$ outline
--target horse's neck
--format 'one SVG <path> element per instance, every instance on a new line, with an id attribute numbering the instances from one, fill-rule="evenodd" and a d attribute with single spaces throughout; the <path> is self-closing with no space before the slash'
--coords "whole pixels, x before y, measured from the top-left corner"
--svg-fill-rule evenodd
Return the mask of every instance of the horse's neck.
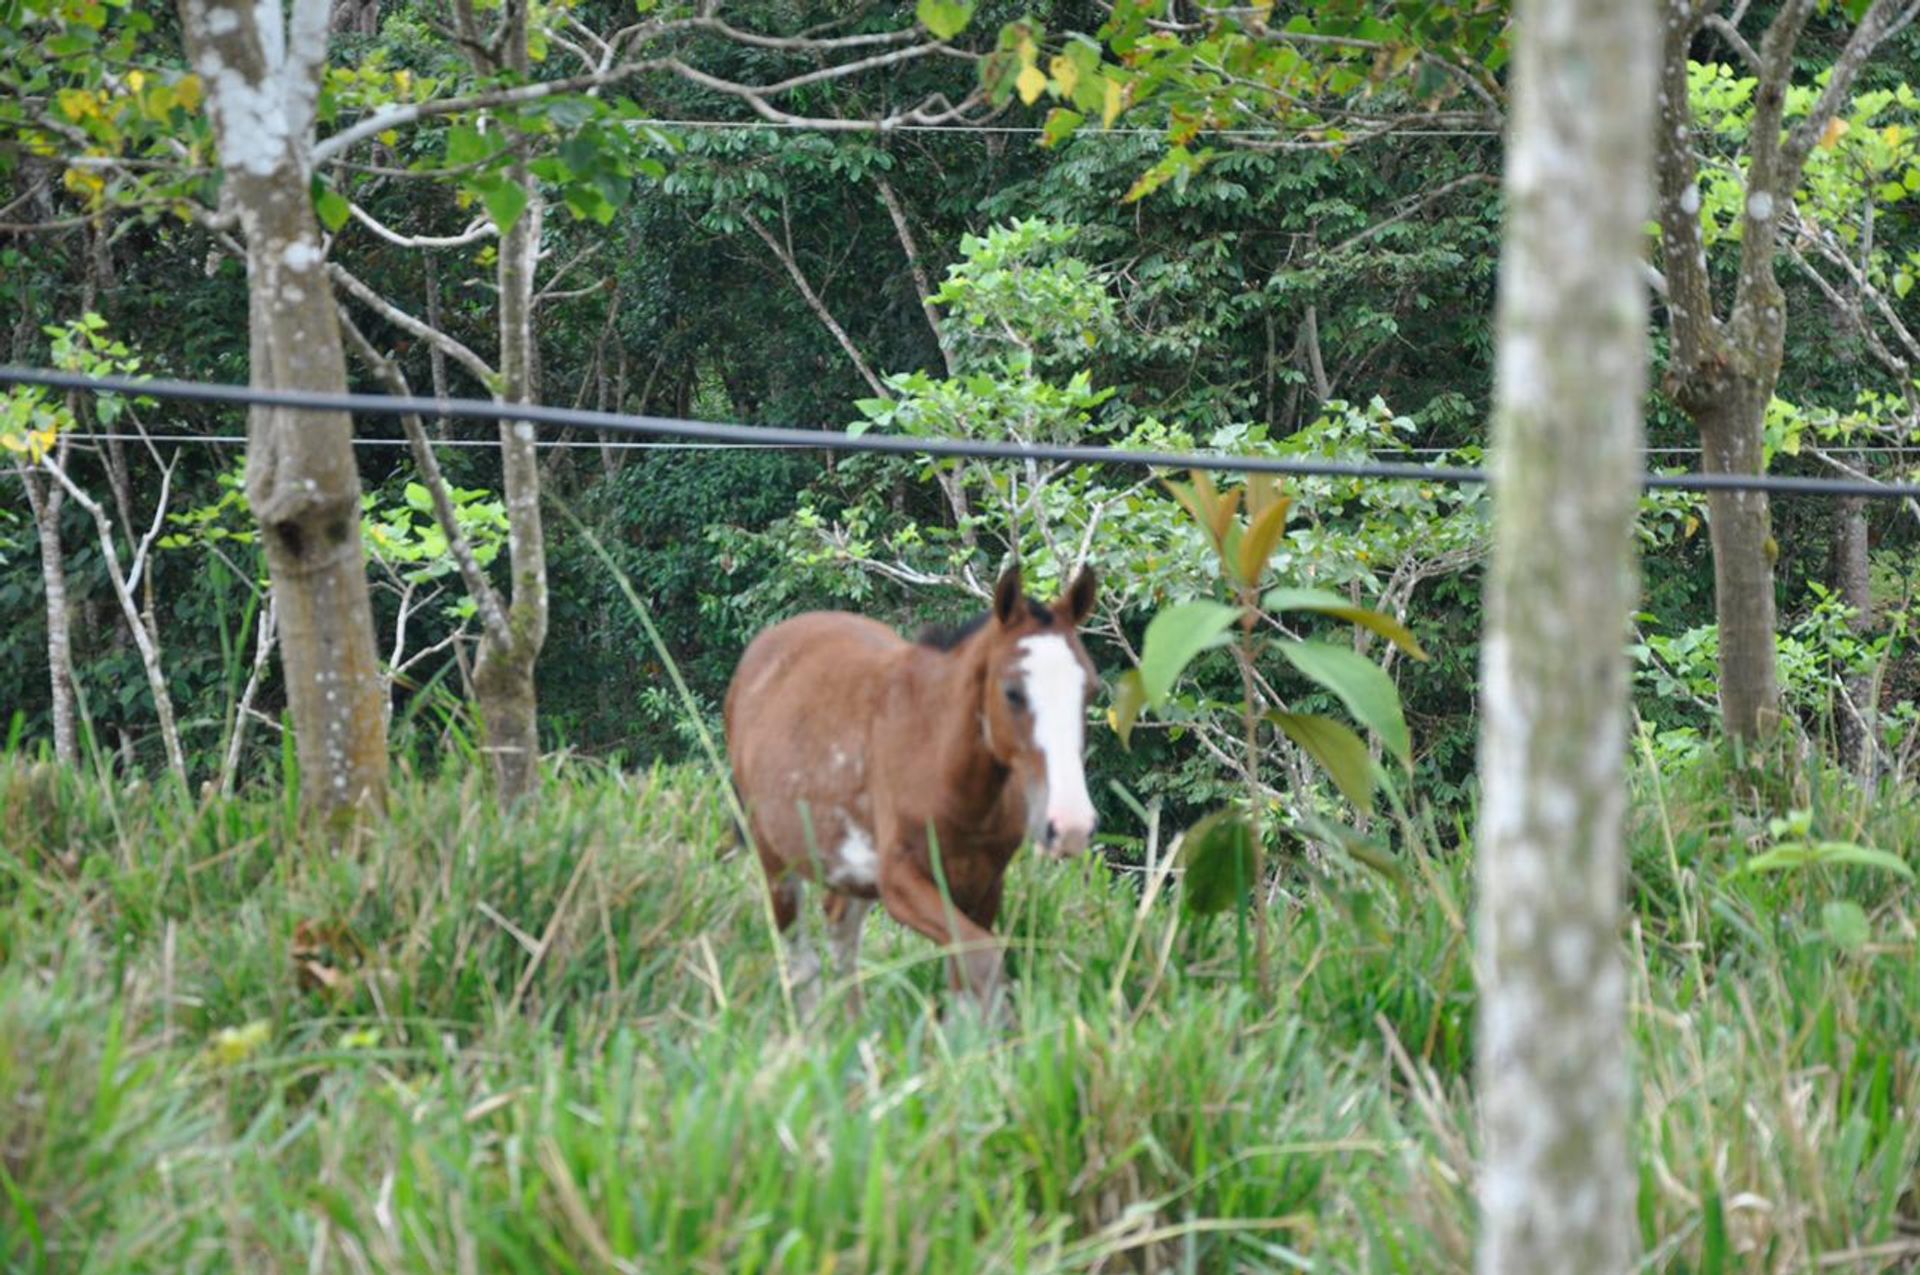
<path id="1" fill-rule="evenodd" d="M 924 721 L 943 788 L 950 794 L 947 813 L 959 819 L 976 820 L 990 812 L 1001 800 L 1008 773 L 993 757 L 988 747 L 982 713 L 985 646 L 982 638 L 973 638 L 928 662 L 919 690 Z"/>

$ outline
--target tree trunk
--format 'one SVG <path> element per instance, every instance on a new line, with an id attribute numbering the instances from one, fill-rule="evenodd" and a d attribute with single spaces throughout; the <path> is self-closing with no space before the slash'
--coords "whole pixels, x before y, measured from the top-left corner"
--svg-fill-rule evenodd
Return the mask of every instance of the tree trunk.
<path id="1" fill-rule="evenodd" d="M 1695 36 L 1719 7 L 1716 2 L 1660 4 L 1663 31 L 1658 122 L 1661 242 L 1672 342 L 1665 389 L 1700 429 L 1706 467 L 1711 473 L 1760 474 L 1765 410 L 1777 381 L 1784 345 L 1785 297 L 1774 272 L 1781 226 L 1801 184 L 1807 157 L 1846 102 L 1857 74 L 1896 23 L 1896 0 L 1870 0 L 1809 109 L 1788 125 L 1785 118 L 1801 35 L 1816 6 L 1812 0 L 1793 0 L 1774 8 L 1756 52 L 1736 31 L 1748 5 L 1718 20 L 1740 45 L 1756 81 L 1740 223 L 1740 254 L 1734 296 L 1724 324 L 1717 317 L 1700 219 L 1702 202 L 1689 97 L 1689 55 Z M 1774 628 L 1773 563 L 1777 555 L 1764 493 L 1711 493 L 1709 503 L 1715 569 L 1723 725 L 1735 738 L 1754 743 L 1772 731 L 1780 719 Z"/>
<path id="2" fill-rule="evenodd" d="M 1715 605 L 1719 642 L 1720 702 L 1724 728 L 1738 739 L 1751 741 L 1767 737 L 1779 723 L 1780 695 L 1776 671 L 1774 562 L 1777 555 L 1767 493 L 1755 491 L 1713 491 L 1708 493 L 1709 526 L 1715 577 Z M 1765 405 L 1774 381 L 1768 377 L 1756 403 L 1752 381 L 1727 392 L 1694 415 L 1702 437 L 1704 468 L 1711 473 L 1754 475 L 1761 472 Z"/>
<path id="3" fill-rule="evenodd" d="M 26 488 L 38 535 L 47 618 L 47 644 L 50 680 L 50 704 L 56 756 L 62 764 L 75 767 L 79 764 L 69 605 L 64 555 L 59 523 L 66 492 L 57 484 L 47 484 L 39 472 L 24 469 L 20 477 Z"/>
<path id="4" fill-rule="evenodd" d="M 1614 1275 L 1629 1269 L 1634 1241 L 1624 974 L 1619 948 L 1628 677 L 1625 634 L 1638 587 L 1631 544 L 1646 375 L 1646 299 L 1639 266 L 1649 194 L 1656 15 L 1652 5 L 1595 5 L 1586 0 L 1522 0 L 1516 16 L 1514 94 L 1506 176 L 1508 219 L 1501 274 L 1495 426 L 1495 531 L 1483 652 L 1478 954 L 1480 990 L 1477 1069 L 1484 1143 L 1478 1270 L 1485 1275 L 1543 1271 Z"/>
<path id="5" fill-rule="evenodd" d="M 504 494 L 508 514 L 512 588 L 504 642 L 492 629 L 484 630 L 475 667 L 474 688 L 502 800 L 513 801 L 533 790 L 538 756 L 537 705 L 535 668 L 548 629 L 548 600 L 536 433 L 532 423 L 503 418 L 500 425 Z M 501 399 L 504 404 L 533 402 L 536 396 L 533 321 L 534 280 L 543 209 L 538 192 L 524 166 L 516 165 L 509 173 L 530 195 L 521 217 L 501 235 L 498 260 Z"/>
<path id="6" fill-rule="evenodd" d="M 256 407 L 249 413 L 246 491 L 261 532 L 278 608 L 279 642 L 298 750 L 304 803 L 331 819 L 355 807 L 384 803 L 387 768 L 386 737 L 360 523 L 360 489 L 347 414 Z M 248 255 L 250 378 L 254 387 L 342 393 L 347 389 L 342 344 L 310 199 L 309 141 L 326 43 L 328 0 L 295 0 L 287 19 L 279 8 L 218 0 L 179 0 L 189 58 L 206 85 L 225 178 L 223 193 L 238 213 Z"/>
<path id="7" fill-rule="evenodd" d="M 1872 629 L 1873 620 L 1865 497 L 1842 497 L 1838 506 L 1834 550 L 1834 590 L 1853 611 L 1851 625 L 1857 633 Z M 1876 680 L 1872 673 L 1848 676 L 1844 682 L 1844 698 L 1837 714 L 1837 727 L 1842 760 L 1863 777 L 1871 774 L 1875 749 L 1873 738 Z"/>

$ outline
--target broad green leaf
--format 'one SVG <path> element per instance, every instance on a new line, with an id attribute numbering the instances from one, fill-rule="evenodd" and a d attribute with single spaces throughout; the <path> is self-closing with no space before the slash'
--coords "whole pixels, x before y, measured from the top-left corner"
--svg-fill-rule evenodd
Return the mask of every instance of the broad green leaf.
<path id="1" fill-rule="evenodd" d="M 1374 769 L 1364 741 L 1344 724 L 1322 715 L 1288 713 L 1275 710 L 1266 717 L 1325 769 L 1343 795 L 1364 813 L 1371 813 Z"/>
<path id="2" fill-rule="evenodd" d="M 350 215 L 349 201 L 329 186 L 316 181 L 314 193 L 315 212 L 325 229 L 330 232 L 337 232 L 345 225 Z"/>
<path id="3" fill-rule="evenodd" d="M 1388 674 L 1376 664 L 1348 648 L 1313 642 L 1281 641 L 1274 646 L 1300 673 L 1338 696 L 1356 720 L 1375 733 L 1404 766 L 1411 767 L 1411 741 L 1397 689 Z"/>
<path id="4" fill-rule="evenodd" d="M 1891 872 L 1910 882 L 1915 879 L 1915 872 L 1900 856 L 1885 850 L 1845 842 L 1824 841 L 1820 842 L 1795 842 L 1778 845 L 1748 860 L 1741 870 L 1751 874 L 1811 866 L 1836 865 L 1869 867 Z"/>
<path id="5" fill-rule="evenodd" d="M 1235 810 L 1221 810 L 1205 817 L 1188 830 L 1181 842 L 1180 859 L 1183 865 L 1182 906 L 1191 915 L 1206 915 L 1223 911 L 1235 904 L 1253 884 L 1254 856 L 1251 832 L 1244 818 Z"/>
<path id="6" fill-rule="evenodd" d="M 526 208 L 529 199 L 527 191 L 515 182 L 503 178 L 469 184 L 482 201 L 500 233 L 506 235 Z"/>
<path id="7" fill-rule="evenodd" d="M 1043 133 L 1043 144 L 1050 147 L 1058 144 L 1072 135 L 1084 121 L 1085 117 L 1078 112 L 1064 108 L 1055 108 L 1048 114 Z"/>
<path id="8" fill-rule="evenodd" d="M 973 0 L 917 0 L 916 15 L 921 24 L 939 40 L 950 40 L 964 31 L 973 16 L 974 6 Z"/>
<path id="9" fill-rule="evenodd" d="M 1226 631 L 1241 615 L 1240 609 L 1209 600 L 1198 600 L 1165 607 L 1149 622 L 1143 640 L 1140 673 L 1147 702 L 1157 708 L 1163 704 L 1170 690 L 1195 656 L 1226 641 Z"/>
<path id="10" fill-rule="evenodd" d="M 1823 905 L 1821 914 L 1824 931 L 1829 940 L 1845 951 L 1856 952 L 1863 948 L 1871 938 L 1871 928 L 1868 918 L 1860 905 L 1850 900 L 1832 900 Z"/>
<path id="11" fill-rule="evenodd" d="M 1268 611 L 1277 613 L 1292 610 L 1305 610 L 1333 616 L 1368 629 L 1388 639 L 1410 656 L 1424 661 L 1429 658 L 1410 631 L 1399 620 L 1380 612 L 1358 606 L 1329 591 L 1311 588 L 1282 587 L 1271 590 L 1262 597 L 1262 604 Z"/>
<path id="12" fill-rule="evenodd" d="M 1130 749 L 1131 731 L 1146 700 L 1144 682 L 1139 669 L 1129 669 L 1115 681 L 1109 713 L 1109 723 L 1119 738 L 1123 748 Z"/>

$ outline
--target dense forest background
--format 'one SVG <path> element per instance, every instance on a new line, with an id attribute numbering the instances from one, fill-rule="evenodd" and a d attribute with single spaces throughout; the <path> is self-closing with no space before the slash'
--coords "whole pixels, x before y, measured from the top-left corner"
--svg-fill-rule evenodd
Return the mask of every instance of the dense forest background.
<path id="1" fill-rule="evenodd" d="M 1014 101 L 987 121 L 876 134 L 778 126 L 729 94 L 662 73 L 621 85 L 626 134 L 614 160 L 581 151 L 545 222 L 536 324 L 536 399 L 549 403 L 757 424 L 1204 446 L 1274 454 L 1478 461 L 1489 407 L 1501 151 L 1498 120 L 1397 129 L 1339 146 L 1247 120 L 1200 165 L 1141 200 L 1124 197 L 1177 146 L 1149 110 L 1042 145 L 1043 113 Z M 539 678 L 543 743 L 636 764 L 689 756 L 699 739 L 602 550 L 640 593 L 711 726 L 735 658 L 757 629 L 806 607 L 857 607 L 908 627 L 967 615 L 1004 554 L 1018 549 L 1043 588 L 1084 551 L 1110 581 L 1095 659 L 1110 673 L 1126 666 L 1155 605 L 1208 590 L 1206 560 L 1168 493 L 1130 473 L 1039 474 L 811 452 L 642 444 L 563 433 L 541 457 L 553 600 Z M 247 379 L 244 266 L 210 230 L 156 208 L 100 203 L 33 153 L 16 151 L 0 275 L 13 363 L 48 364 L 57 328 L 94 312 L 144 373 L 235 382 Z M 1389 664 L 1408 708 L 1421 790 L 1444 805 L 1469 782 L 1484 516 L 1474 489 L 1303 481 L 1277 573 L 1404 617 L 1434 658 Z M 73 454 L 72 473 L 140 528 L 153 516 L 162 456 L 175 464 L 147 594 L 191 755 L 218 758 L 248 674 L 263 575 L 235 485 L 241 411 L 168 403 L 137 410 L 145 431 L 224 444 L 89 442 Z M 1868 685 L 1884 759 L 1911 742 L 1917 666 L 1906 635 L 1920 520 L 1896 502 L 1776 501 L 1773 530 L 1783 678 L 1794 720 L 1819 739 L 1843 733 L 1842 689 Z M 494 240 L 461 238 L 475 195 L 441 175 L 475 140 L 471 123 L 427 120 L 324 172 L 322 200 L 351 198 L 328 248 L 333 263 L 477 351 L 494 342 Z M 406 668 L 393 689 L 396 728 L 419 760 L 463 739 L 463 631 L 471 618 L 393 421 L 357 422 L 380 649 Z M 1872 351 L 1886 320 L 1816 272 L 1781 269 L 1790 332 L 1768 431 L 1773 471 L 1898 473 L 1912 462 L 1911 392 Z M 1671 495 L 1646 503 L 1637 710 L 1651 743 L 1678 756 L 1698 749 L 1716 724 L 1712 576 L 1702 502 Z M 1820 152 L 1832 221 L 1909 327 L 1919 238 L 1910 75 L 1920 38 L 1907 29 L 1863 72 L 1872 126 Z M 160 764 L 150 693 L 85 512 L 64 510 L 78 685 L 94 740 L 137 772 Z M 1095 731 L 1096 772 L 1191 814 L 1233 782 L 1207 744 L 1210 705 L 1238 692 L 1230 664 L 1204 665 L 1182 708 L 1142 724 L 1130 751 Z M 16 486 L 0 517 L 0 678 L 16 737 L 49 733 L 44 600 L 32 521 Z M 425 7 L 337 11 L 332 89 L 341 99 L 459 78 L 463 62 Z M 923 58 L 797 92 L 784 108 L 809 117 L 868 118 L 939 91 L 964 96 L 974 69 Z M 438 422 L 442 462 L 491 561 L 503 534 L 491 427 Z M 347 311 L 418 389 L 485 397 L 488 384 L 345 292 Z M 1696 111 L 1732 155 L 1742 125 L 1738 52 L 1706 34 L 1696 50 Z M 673 53 L 709 77 L 762 84 L 806 72 L 808 58 L 694 34 Z M 914 5 L 780 4 L 765 29 L 887 30 L 912 25 Z M 1650 463 L 1697 469 L 1699 435 L 1658 391 L 1649 405 Z M 1097 28 L 1101 5 L 981 6 L 979 31 L 1031 14 L 1053 31 Z M 282 695 L 270 665 L 258 685 L 250 756 L 269 761 Z M 1799 54 L 1809 78 L 1831 61 L 1845 25 L 1818 17 Z M 1738 263 L 1730 231 L 1708 245 L 1723 285 Z M 582 29 L 610 29 L 619 16 L 590 3 L 571 11 Z M 76 398 L 83 425 L 107 433 L 129 429 Z M 349 361 L 355 389 L 387 389 L 363 362 Z M 151 41 L 164 49 L 171 15 L 157 11 Z M 1853 156 L 1869 133 L 1887 155 Z"/>

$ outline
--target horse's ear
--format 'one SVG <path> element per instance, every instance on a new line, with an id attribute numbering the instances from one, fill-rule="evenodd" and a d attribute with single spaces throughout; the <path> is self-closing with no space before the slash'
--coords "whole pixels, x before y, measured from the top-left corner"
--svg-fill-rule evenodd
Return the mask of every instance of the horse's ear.
<path id="1" fill-rule="evenodd" d="M 1060 605 L 1075 627 L 1080 626 L 1092 612 L 1097 594 L 1097 578 L 1093 568 L 1083 565 L 1077 573 L 1061 599 Z"/>
<path id="2" fill-rule="evenodd" d="M 993 613 L 997 622 L 1002 625 L 1012 624 L 1019 613 L 1023 594 L 1020 565 L 1017 561 L 1004 570 L 996 584 L 993 596 Z"/>

